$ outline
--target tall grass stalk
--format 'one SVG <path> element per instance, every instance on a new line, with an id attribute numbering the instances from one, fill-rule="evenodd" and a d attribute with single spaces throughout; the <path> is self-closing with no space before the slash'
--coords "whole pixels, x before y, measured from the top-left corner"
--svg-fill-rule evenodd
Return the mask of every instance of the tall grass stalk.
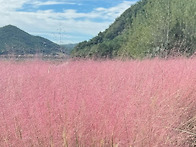
<path id="1" fill-rule="evenodd" d="M 183 147 L 196 145 L 196 103 L 195 99 L 196 95 L 196 59 L 174 59 L 168 60 L 152 59 L 154 60 L 132 61 L 69 61 L 62 63 L 52 63 L 44 61 L 27 61 L 23 62 L 1 61 L 0 64 L 0 146 L 3 147 L 39 146 L 37 147 L 46 146 L 57 147 L 61 146 L 68 147 L 78 146 L 103 147 L 111 146 L 116 147 L 158 147 L 163 146 L 172 147 L 179 146 Z"/>

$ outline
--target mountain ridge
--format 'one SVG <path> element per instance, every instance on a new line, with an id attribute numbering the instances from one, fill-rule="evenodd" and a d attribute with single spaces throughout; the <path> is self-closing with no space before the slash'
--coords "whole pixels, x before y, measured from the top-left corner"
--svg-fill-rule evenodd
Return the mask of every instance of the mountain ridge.
<path id="1" fill-rule="evenodd" d="M 11 25 L 6 25 L 8 26 L 1 27 L 0 30 L 0 55 L 14 54 L 16 55 L 35 54 L 44 54 L 55 55 L 62 51 L 60 45 L 56 44 L 49 40 L 45 38 L 38 36 L 34 36 L 22 30 L 15 26 Z"/>

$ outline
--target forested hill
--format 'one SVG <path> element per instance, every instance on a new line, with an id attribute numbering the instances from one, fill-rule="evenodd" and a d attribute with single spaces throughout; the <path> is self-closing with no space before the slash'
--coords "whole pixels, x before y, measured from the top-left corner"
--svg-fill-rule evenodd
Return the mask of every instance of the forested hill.
<path id="1" fill-rule="evenodd" d="M 35 54 L 41 54 L 54 55 L 59 53 L 60 51 L 61 53 L 61 47 L 58 45 L 44 38 L 37 36 L 33 36 L 14 26 L 10 25 L 0 28 L 0 55 L 5 55 L 12 54 L 16 55 Z"/>
<path id="2" fill-rule="evenodd" d="M 110 27 L 103 32 L 101 32 L 95 37 L 88 41 L 81 42 L 76 46 L 72 52 L 73 57 L 114 57 L 118 56 L 125 57 L 138 58 L 159 56 L 164 57 L 170 55 L 175 55 L 182 54 L 188 56 L 192 55 L 196 49 L 196 0 L 141 0 L 132 6 L 123 13 L 120 17 L 116 19 L 114 23 L 110 25 Z"/>

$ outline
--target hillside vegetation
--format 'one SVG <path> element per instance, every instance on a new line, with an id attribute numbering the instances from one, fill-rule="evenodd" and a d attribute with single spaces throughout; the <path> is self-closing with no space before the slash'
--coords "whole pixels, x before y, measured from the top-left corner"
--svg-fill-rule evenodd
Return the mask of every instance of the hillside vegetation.
<path id="1" fill-rule="evenodd" d="M 60 46 L 44 38 L 37 36 L 35 36 L 31 35 L 16 27 L 11 25 L 10 25 L 0 28 L 0 55 L 6 55 L 11 54 L 16 55 L 35 54 L 42 54 L 53 55 L 57 54 L 62 51 Z"/>
<path id="2" fill-rule="evenodd" d="M 165 57 L 169 55 L 184 55 L 189 56 L 195 53 L 196 47 L 196 1 L 194 0 L 141 0 L 132 6 L 128 9 L 118 18 L 115 21 L 110 27 L 103 32 L 101 32 L 95 37 L 88 41 L 83 42 L 78 44 L 72 52 L 72 57 L 110 57 L 110 58 L 118 56 L 125 57 L 137 58 L 152 57 L 156 56 Z"/>
<path id="3" fill-rule="evenodd" d="M 69 44 L 63 44 L 62 43 L 61 48 L 64 50 L 62 51 L 68 55 L 72 54 L 71 53 L 71 52 L 77 44 L 78 43 L 73 44 L 73 43 Z"/>

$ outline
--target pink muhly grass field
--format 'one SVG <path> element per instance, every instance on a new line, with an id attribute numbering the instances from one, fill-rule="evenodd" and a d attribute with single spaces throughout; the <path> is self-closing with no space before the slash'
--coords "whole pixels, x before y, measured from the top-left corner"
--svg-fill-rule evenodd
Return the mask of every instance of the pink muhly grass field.
<path id="1" fill-rule="evenodd" d="M 153 147 L 194 146 L 196 142 L 196 59 L 184 59 L 166 60 L 152 59 L 154 60 L 134 61 L 72 61 L 61 63 L 53 63 L 41 61 L 27 61 L 23 62 L 3 61 L 0 62 L 0 147 L 44 147 L 48 146 L 55 147 L 111 147 Z"/>

